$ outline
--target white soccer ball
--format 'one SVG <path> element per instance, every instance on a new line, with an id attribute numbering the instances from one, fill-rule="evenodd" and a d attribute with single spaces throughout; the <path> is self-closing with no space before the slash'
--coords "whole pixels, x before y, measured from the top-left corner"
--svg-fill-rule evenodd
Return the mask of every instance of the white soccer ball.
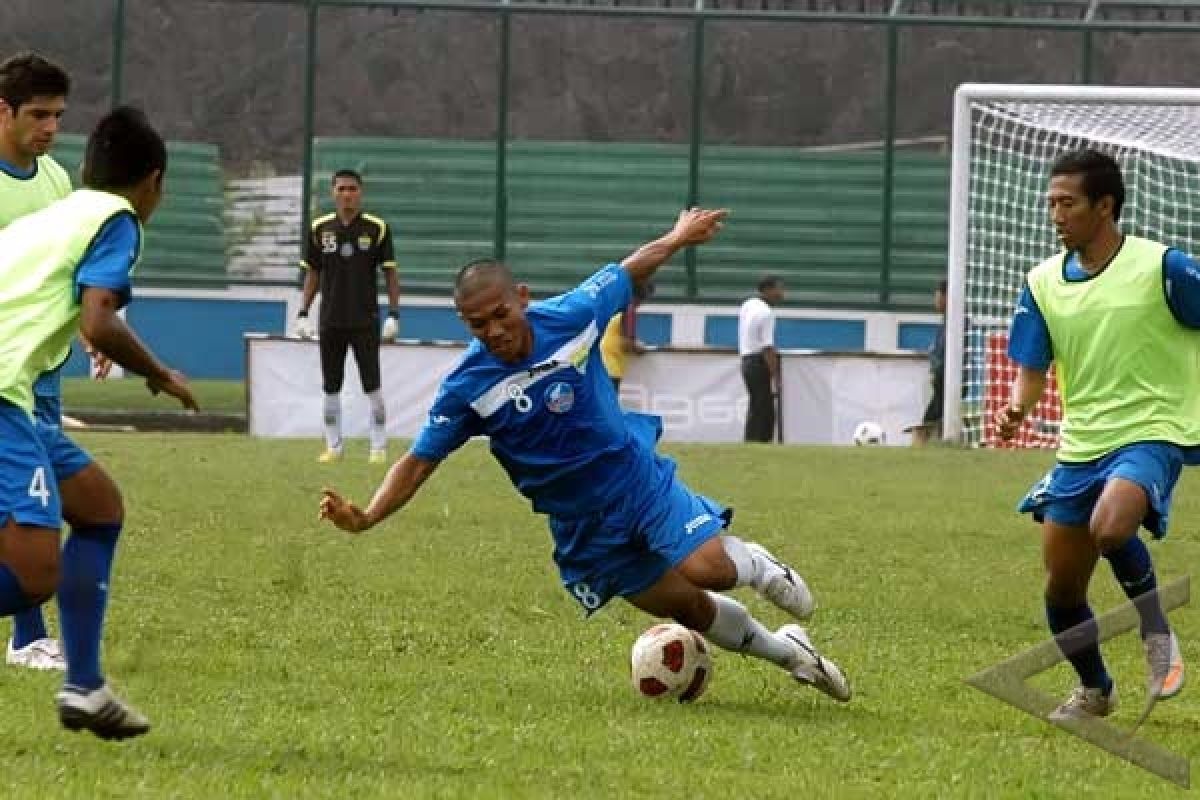
<path id="1" fill-rule="evenodd" d="M 886 435 L 882 427 L 877 423 L 870 421 L 863 421 L 858 424 L 853 433 L 852 440 L 856 446 L 872 446 L 885 444 L 886 440 Z"/>
<path id="2" fill-rule="evenodd" d="M 674 698 L 681 702 L 692 702 L 700 697 L 708 685 L 712 672 L 712 663 L 707 643 L 701 635 L 676 623 L 663 623 L 649 628 L 634 643 L 631 656 L 631 678 L 634 689 L 644 697 L 655 699 Z"/>

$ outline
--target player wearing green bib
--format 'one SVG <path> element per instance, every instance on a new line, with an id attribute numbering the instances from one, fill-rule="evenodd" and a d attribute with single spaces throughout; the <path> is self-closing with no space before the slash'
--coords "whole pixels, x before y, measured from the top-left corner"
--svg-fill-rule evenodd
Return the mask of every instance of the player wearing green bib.
<path id="1" fill-rule="evenodd" d="M 1010 439 L 1045 390 L 1047 369 L 1053 361 L 1064 411 L 1057 465 L 1032 488 L 1019 507 L 1042 525 L 1043 557 L 1047 574 L 1045 597 L 1047 621 L 1060 647 L 1082 682 L 1050 717 L 1057 721 L 1110 714 L 1116 704 L 1115 686 L 1101 658 L 1095 619 L 1087 601 L 1087 589 L 1097 561 L 1103 556 L 1140 615 L 1140 630 L 1147 658 L 1150 702 L 1176 695 L 1183 687 L 1184 667 L 1179 645 L 1161 607 L 1151 555 L 1137 533 L 1142 525 L 1156 538 L 1165 537 L 1172 493 L 1184 463 L 1194 462 L 1200 431 L 1200 267 L 1186 254 L 1158 243 L 1122 233 L 1117 225 L 1126 193 L 1121 172 L 1113 158 L 1094 150 L 1080 150 L 1063 155 L 1053 164 L 1047 197 L 1050 215 L 1064 249 L 1029 272 L 1010 328 L 1009 355 L 1019 366 L 1009 405 L 994 420 L 1002 437 Z"/>
<path id="2" fill-rule="evenodd" d="M 131 299 L 130 274 L 141 250 L 142 222 L 150 217 L 161 199 L 167 152 L 162 140 L 138 110 L 120 107 L 102 118 L 88 140 L 83 172 L 85 188 L 0 230 L 0 580 L 0 616 L 8 616 L 40 604 L 58 590 L 68 665 L 67 681 L 57 698 L 60 721 L 71 730 L 87 729 L 104 738 L 123 738 L 147 732 L 149 722 L 109 691 L 99 667 L 99 647 L 117 531 L 82 537 L 77 529 L 60 553 L 58 533 L 62 522 L 62 500 L 52 461 L 34 424 L 34 382 L 64 361 L 77 330 L 102 352 L 132 372 L 146 377 L 149 388 L 175 396 L 189 409 L 196 406 L 183 376 L 164 367 L 140 342 L 116 312 Z"/>
<path id="3" fill-rule="evenodd" d="M 69 78 L 62 68 L 37 55 L 25 53 L 16 55 L 0 63 L 0 229 L 19 217 L 45 207 L 71 193 L 71 183 L 64 169 L 46 153 L 53 145 L 69 90 Z M 40 605 L 13 616 L 13 637 L 8 641 L 5 660 L 10 665 L 41 669 L 66 669 L 66 664 L 58 641 L 49 636 Z M 51 451 L 58 476 L 62 481 L 64 468 L 77 472 L 91 462 L 80 448 L 50 445 L 47 449 Z M 66 443 L 59 427 L 57 372 L 39 383 L 39 395 L 54 392 L 54 407 L 45 414 L 54 418 L 54 429 Z"/>

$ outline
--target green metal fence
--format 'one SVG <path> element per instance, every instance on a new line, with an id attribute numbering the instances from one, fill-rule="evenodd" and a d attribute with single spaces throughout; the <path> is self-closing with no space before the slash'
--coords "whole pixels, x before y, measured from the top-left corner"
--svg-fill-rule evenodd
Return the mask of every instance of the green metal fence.
<path id="1" fill-rule="evenodd" d="M 369 201 L 387 208 L 408 249 L 410 290 L 442 291 L 457 258 L 489 254 L 527 265 L 546 292 L 593 264 L 586 261 L 667 225 L 665 212 L 676 205 L 726 203 L 744 213 L 722 249 L 687 253 L 683 270 L 666 281 L 667 297 L 720 302 L 742 293 L 767 269 L 785 274 L 804 304 L 889 308 L 922 307 L 944 266 L 945 146 L 953 87 L 962 81 L 1180 84 L 1200 81 L 1188 35 L 1200 32 L 1200 14 L 1189 3 L 1085 0 L 759 0 L 601 0 L 573 3 L 382 0 L 112 0 L 108 101 L 141 101 L 154 116 L 157 102 L 181 103 L 189 85 L 162 87 L 183 5 L 206 6 L 228 44 L 256 36 L 262 45 L 242 62 L 246 70 L 270 62 L 277 78 L 298 90 L 274 122 L 295 130 L 288 142 L 222 162 L 227 203 L 236 181 L 267 164 L 272 180 L 299 175 L 295 209 L 275 212 L 279 247 L 292 259 L 311 215 L 323 207 L 327 176 L 336 163 L 362 163 L 368 174 Z M 145 270 L 144 280 L 166 283 L 288 282 L 290 275 L 168 269 Z M 240 147 L 237 135 L 176 125 L 167 136 L 216 143 L 223 155 Z M 364 78 L 356 87 L 331 86 L 322 75 L 344 60 L 361 60 Z M 346 104 L 371 104 L 396 87 L 365 130 L 347 129 Z M 228 121 L 255 123 L 253 99 L 197 97 L 195 103 L 229 102 Z M 612 72 L 603 91 L 622 96 L 588 110 L 598 89 L 580 70 Z M 409 111 L 439 105 L 454 121 L 421 122 Z M 213 72 L 231 55 L 216 47 L 200 56 Z M 434 98 L 422 92 L 440 76 L 456 81 Z M 472 182 L 454 184 L 454 169 L 473 170 Z M 268 224 L 245 213 L 235 225 Z M 271 9 L 248 26 L 249 9 Z M 583 201 L 569 202 L 576 184 Z"/>

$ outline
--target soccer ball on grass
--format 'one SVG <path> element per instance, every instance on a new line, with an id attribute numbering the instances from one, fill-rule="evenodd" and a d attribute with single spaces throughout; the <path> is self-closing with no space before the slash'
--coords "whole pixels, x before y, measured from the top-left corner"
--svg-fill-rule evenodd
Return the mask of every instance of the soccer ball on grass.
<path id="1" fill-rule="evenodd" d="M 886 443 L 886 435 L 882 427 L 878 423 L 870 421 L 863 421 L 858 424 L 853 433 L 852 440 L 856 446 L 866 446 L 881 445 Z"/>
<path id="2" fill-rule="evenodd" d="M 705 690 L 712 674 L 712 663 L 707 643 L 701 635 L 676 623 L 663 623 L 649 628 L 635 642 L 631 655 L 631 678 L 634 689 L 646 698 L 674 698 L 681 702 L 691 702 L 699 698 Z"/>

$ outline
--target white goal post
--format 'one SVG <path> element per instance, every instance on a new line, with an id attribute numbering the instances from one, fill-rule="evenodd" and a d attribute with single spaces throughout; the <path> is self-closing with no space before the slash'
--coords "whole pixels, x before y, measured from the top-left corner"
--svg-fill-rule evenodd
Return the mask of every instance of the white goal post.
<path id="1" fill-rule="evenodd" d="M 1122 165 L 1127 195 L 1120 221 L 1123 230 L 1195 253 L 1200 249 L 1200 89 L 1041 85 L 963 84 L 955 92 L 953 112 L 943 437 L 976 446 L 997 444 L 988 414 L 1007 399 L 1008 383 L 1015 372 L 1005 353 L 1008 324 L 1027 271 L 1059 248 L 1043 199 L 1052 161 L 1061 153 L 1087 145 L 1111 154 Z M 1018 447 L 1056 446 L 1061 411 L 1053 383 L 1017 438 Z"/>

